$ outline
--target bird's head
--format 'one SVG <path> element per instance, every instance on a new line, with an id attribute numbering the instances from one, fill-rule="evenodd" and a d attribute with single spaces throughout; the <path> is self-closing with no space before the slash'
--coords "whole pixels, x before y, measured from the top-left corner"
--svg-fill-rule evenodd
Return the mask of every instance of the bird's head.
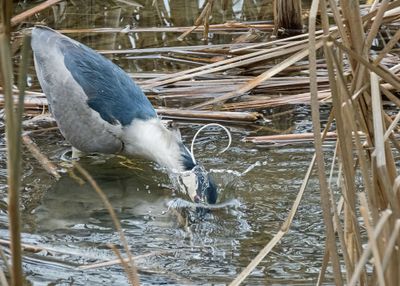
<path id="1" fill-rule="evenodd" d="M 179 187 L 181 191 L 189 195 L 189 196 L 193 202 L 198 203 L 215 204 L 218 196 L 218 188 L 211 175 L 207 172 L 203 166 L 199 165 L 195 165 L 191 170 L 185 171 L 180 173 L 177 177 L 177 182 Z"/>
<path id="2" fill-rule="evenodd" d="M 180 168 L 175 168 L 175 170 L 184 170 L 174 174 L 171 178 L 175 182 L 178 187 L 179 191 L 189 195 L 189 196 L 194 203 L 211 204 L 215 204 L 218 196 L 218 188 L 213 178 L 207 170 L 200 164 L 196 160 L 193 151 L 194 143 L 198 134 L 205 128 L 209 126 L 215 126 L 223 128 L 227 132 L 229 140 L 228 145 L 221 153 L 228 149 L 232 141 L 231 135 L 228 129 L 220 124 L 212 123 L 205 125 L 198 130 L 194 136 L 192 141 L 191 150 L 185 147 L 181 140 L 179 130 L 174 130 L 175 137 L 178 142 L 179 156 L 178 154 Z"/>

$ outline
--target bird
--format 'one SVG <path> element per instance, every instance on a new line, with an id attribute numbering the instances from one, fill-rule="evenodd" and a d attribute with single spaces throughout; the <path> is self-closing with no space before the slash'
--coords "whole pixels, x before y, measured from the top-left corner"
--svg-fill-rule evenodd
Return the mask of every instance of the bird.
<path id="1" fill-rule="evenodd" d="M 118 154 L 130 157 L 139 156 L 156 162 L 167 170 L 175 186 L 181 191 L 187 194 L 194 203 L 216 204 L 218 195 L 218 188 L 213 178 L 200 163 L 196 161 L 192 153 L 184 144 L 178 131 L 166 128 L 149 100 L 138 85 L 118 66 L 89 47 L 62 34 L 46 26 L 35 26 L 32 30 L 31 46 L 33 51 L 35 69 L 39 83 L 48 101 L 50 111 L 55 119 L 62 134 L 71 145 L 75 157 L 87 153 Z"/>

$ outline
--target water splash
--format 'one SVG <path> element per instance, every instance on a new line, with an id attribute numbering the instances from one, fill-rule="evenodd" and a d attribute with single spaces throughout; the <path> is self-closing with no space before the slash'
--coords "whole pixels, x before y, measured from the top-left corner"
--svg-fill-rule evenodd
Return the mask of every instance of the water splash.
<path id="1" fill-rule="evenodd" d="M 236 199 L 232 199 L 221 203 L 213 204 L 196 203 L 192 202 L 180 198 L 176 198 L 166 203 L 169 211 L 169 209 L 195 209 L 199 208 L 211 210 L 223 209 L 230 208 L 234 209 L 238 208 L 242 205 L 240 201 Z"/>
<path id="2" fill-rule="evenodd" d="M 233 175 L 237 177 L 241 177 L 245 175 L 257 167 L 266 165 L 266 162 L 256 161 L 256 162 L 248 166 L 245 170 L 246 171 L 240 172 L 235 170 L 225 169 L 212 169 L 211 168 L 210 173 L 217 173 L 221 174 L 225 173 Z"/>

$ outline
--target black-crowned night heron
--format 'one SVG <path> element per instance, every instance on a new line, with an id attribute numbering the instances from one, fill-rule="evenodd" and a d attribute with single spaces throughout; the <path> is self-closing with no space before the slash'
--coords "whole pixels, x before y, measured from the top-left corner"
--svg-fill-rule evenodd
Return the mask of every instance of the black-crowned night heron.
<path id="1" fill-rule="evenodd" d="M 167 168 L 170 174 L 176 174 L 178 185 L 195 202 L 215 203 L 217 198 L 217 189 L 213 180 L 203 167 L 197 164 L 191 153 L 184 145 L 179 135 L 164 126 L 150 102 L 142 91 L 122 69 L 88 47 L 49 28 L 37 25 L 32 32 L 32 46 L 37 76 L 50 105 L 50 109 L 63 135 L 73 147 L 82 152 L 89 153 L 121 154 L 128 156 L 138 155 L 154 161 Z"/>

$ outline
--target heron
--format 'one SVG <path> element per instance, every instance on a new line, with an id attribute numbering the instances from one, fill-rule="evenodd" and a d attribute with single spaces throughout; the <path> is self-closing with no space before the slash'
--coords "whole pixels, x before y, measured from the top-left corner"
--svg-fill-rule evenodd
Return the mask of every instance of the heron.
<path id="1" fill-rule="evenodd" d="M 74 157 L 89 153 L 120 154 L 128 157 L 139 156 L 154 161 L 165 168 L 174 180 L 179 190 L 187 194 L 194 203 L 216 204 L 218 192 L 216 183 L 211 176 L 200 163 L 196 162 L 192 152 L 185 146 L 178 131 L 167 128 L 158 116 L 151 103 L 137 84 L 119 67 L 108 59 L 87 46 L 45 26 L 35 26 L 32 31 L 32 39 L 31 44 L 34 56 L 34 64 L 40 85 L 48 101 L 50 111 L 55 119 L 62 134 L 71 145 Z"/>

